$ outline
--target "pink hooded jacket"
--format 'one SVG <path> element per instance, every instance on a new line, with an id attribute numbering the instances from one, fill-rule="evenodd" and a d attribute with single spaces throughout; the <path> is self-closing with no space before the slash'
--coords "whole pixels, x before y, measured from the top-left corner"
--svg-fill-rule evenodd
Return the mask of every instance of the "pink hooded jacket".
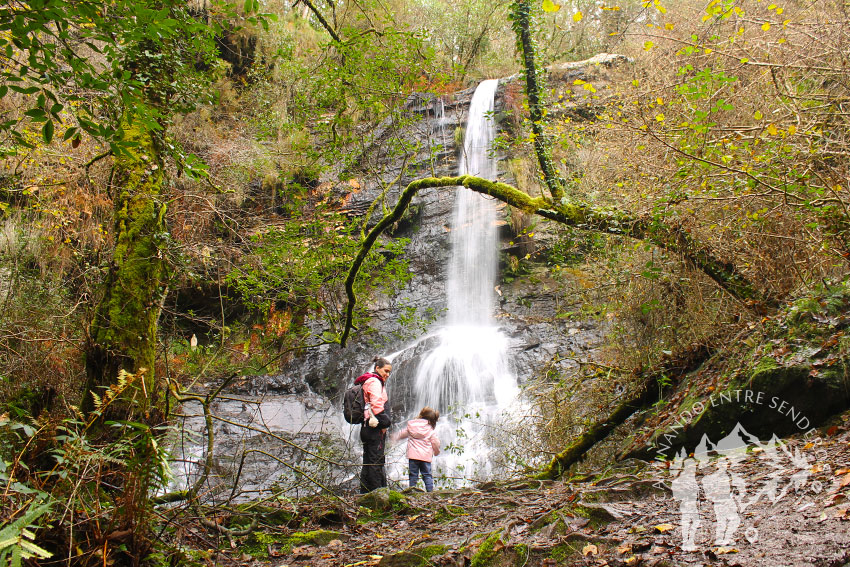
<path id="1" fill-rule="evenodd" d="M 388 399 L 388 395 L 384 386 L 384 382 L 379 375 L 372 373 L 367 373 L 362 375 L 355 380 L 355 384 L 363 384 L 364 401 L 366 405 L 366 409 L 364 412 L 364 420 L 368 420 L 373 415 L 381 413 Z"/>
<path id="2" fill-rule="evenodd" d="M 407 425 L 404 429 L 393 436 L 393 439 L 397 440 L 408 438 L 407 453 L 408 458 L 427 462 L 431 462 L 433 457 L 440 454 L 440 442 L 434 430 L 426 419 L 414 419 L 409 421 Z"/>

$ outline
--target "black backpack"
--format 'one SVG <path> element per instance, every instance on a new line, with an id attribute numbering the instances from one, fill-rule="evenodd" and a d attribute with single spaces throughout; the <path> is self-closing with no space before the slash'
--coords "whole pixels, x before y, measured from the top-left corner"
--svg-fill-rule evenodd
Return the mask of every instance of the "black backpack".
<path id="1" fill-rule="evenodd" d="M 363 423 L 363 418 L 365 410 L 365 402 L 363 388 L 363 382 L 352 386 L 345 391 L 343 399 L 343 416 L 346 422 L 355 425 L 359 425 Z"/>

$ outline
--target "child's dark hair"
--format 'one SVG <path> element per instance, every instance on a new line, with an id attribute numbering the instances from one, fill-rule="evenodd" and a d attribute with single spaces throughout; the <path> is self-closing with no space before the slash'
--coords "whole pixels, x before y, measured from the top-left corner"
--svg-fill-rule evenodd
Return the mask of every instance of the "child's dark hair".
<path id="1" fill-rule="evenodd" d="M 439 411 L 427 406 L 423 407 L 419 414 L 418 418 L 427 420 L 432 428 L 435 428 L 440 415 Z"/>
<path id="2" fill-rule="evenodd" d="M 384 358 L 379 356 L 375 356 L 373 359 L 374 366 L 377 370 L 377 368 L 382 368 L 386 366 L 391 364 L 392 363 L 388 360 Z"/>

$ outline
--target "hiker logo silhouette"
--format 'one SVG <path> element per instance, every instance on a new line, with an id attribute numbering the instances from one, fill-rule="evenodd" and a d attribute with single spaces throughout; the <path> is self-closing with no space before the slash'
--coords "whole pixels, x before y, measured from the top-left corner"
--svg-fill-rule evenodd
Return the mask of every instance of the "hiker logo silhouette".
<path id="1" fill-rule="evenodd" d="M 682 548 L 687 551 L 696 551 L 699 544 L 726 547 L 745 541 L 754 546 L 759 538 L 757 523 L 745 512 L 760 501 L 779 514 L 785 505 L 798 507 L 822 490 L 821 483 L 811 480 L 811 471 L 817 460 L 817 449 L 821 442 L 813 428 L 802 433 L 804 438 L 799 444 L 783 442 L 775 433 L 766 442 L 750 433 L 739 421 L 728 434 L 715 442 L 705 433 L 697 445 L 688 447 L 684 440 L 691 425 L 707 406 L 707 402 L 695 411 L 684 412 L 673 427 L 657 436 L 658 458 L 669 462 L 670 481 L 668 486 L 674 499 L 678 502 Z M 803 426 L 810 427 L 809 420 L 796 411 L 789 419 L 803 432 Z M 741 401 L 756 402 L 767 399 L 762 393 L 743 391 L 746 396 L 738 396 Z M 763 408 L 774 409 L 791 406 L 772 398 Z M 749 403 L 750 411 L 759 407 L 757 403 Z M 735 397 L 721 400 L 734 403 Z"/>

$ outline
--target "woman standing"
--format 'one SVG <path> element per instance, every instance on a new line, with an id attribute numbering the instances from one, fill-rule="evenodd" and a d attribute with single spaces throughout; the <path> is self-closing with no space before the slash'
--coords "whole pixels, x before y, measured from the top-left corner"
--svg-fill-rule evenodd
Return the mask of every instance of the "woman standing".
<path id="1" fill-rule="evenodd" d="M 385 462 L 385 443 L 386 431 L 391 425 L 389 409 L 386 405 L 388 399 L 385 384 L 393 367 L 388 360 L 377 356 L 373 359 L 374 365 L 374 372 L 363 374 L 355 380 L 355 384 L 363 384 L 363 389 L 365 405 L 364 420 L 360 432 L 360 437 L 363 444 L 363 464 L 360 481 L 360 493 L 366 493 L 387 485 L 386 473 L 384 468 Z"/>

